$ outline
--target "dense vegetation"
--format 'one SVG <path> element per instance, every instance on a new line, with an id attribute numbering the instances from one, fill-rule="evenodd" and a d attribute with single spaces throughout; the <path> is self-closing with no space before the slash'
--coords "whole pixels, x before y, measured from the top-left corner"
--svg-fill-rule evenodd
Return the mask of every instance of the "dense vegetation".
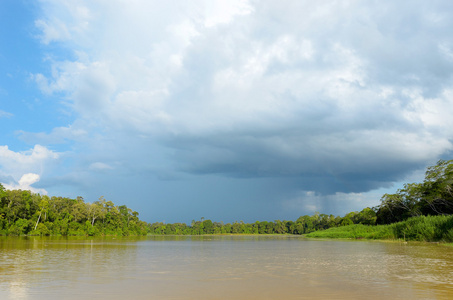
<path id="1" fill-rule="evenodd" d="M 138 219 L 138 213 L 125 206 L 116 206 L 102 197 L 94 203 L 86 203 L 80 196 L 76 199 L 43 196 L 26 191 L 16 190 L 8 191 L 0 183 L 0 235 L 143 235 L 147 234 L 160 235 L 240 234 L 306 234 L 310 237 L 325 237 L 422 240 L 427 241 L 453 241 L 453 160 L 446 161 L 442 160 L 427 169 L 424 183 L 408 183 L 394 194 L 384 194 L 378 207 L 366 208 L 359 212 L 351 212 L 342 217 L 316 213 L 311 216 L 301 216 L 295 221 L 257 221 L 253 223 L 235 222 L 226 224 L 209 220 L 192 221 L 191 225 L 180 223 L 167 224 L 160 222 L 149 224 Z"/>
<path id="2" fill-rule="evenodd" d="M 52 235 L 75 236 L 124 235 L 147 235 L 147 223 L 138 220 L 138 213 L 125 206 L 115 206 L 111 201 L 107 201 L 102 197 L 94 203 L 87 203 L 80 196 L 76 199 L 43 196 L 29 191 L 17 190 L 6 190 L 0 183 L 0 235 Z"/>
<path id="3" fill-rule="evenodd" d="M 446 161 L 440 160 L 436 165 L 428 168 L 425 174 L 425 180 L 421 183 L 415 183 L 405 184 L 403 188 L 399 190 L 394 194 L 385 194 L 381 199 L 381 203 L 377 210 L 377 224 L 388 224 L 406 220 L 411 217 L 425 215 L 449 215 L 453 214 L 453 160 Z"/>
<path id="4" fill-rule="evenodd" d="M 324 231 L 318 231 L 308 234 L 307 237 L 320 238 L 337 238 L 360 239 L 393 239 L 434 242 L 434 241 L 453 242 L 453 216 L 440 215 L 438 216 L 423 216 L 413 217 L 403 221 L 391 224 L 383 225 L 370 226 L 358 224 L 342 227 L 331 228 Z"/>

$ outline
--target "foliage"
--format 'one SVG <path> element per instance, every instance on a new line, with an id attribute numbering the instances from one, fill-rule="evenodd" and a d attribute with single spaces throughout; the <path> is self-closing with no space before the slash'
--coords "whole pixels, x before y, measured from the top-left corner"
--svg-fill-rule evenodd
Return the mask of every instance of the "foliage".
<path id="1" fill-rule="evenodd" d="M 453 216 L 440 215 L 436 216 L 423 216 L 413 217 L 401 222 L 385 225 L 380 225 L 372 226 L 359 224 L 329 229 L 324 231 L 319 231 L 308 234 L 307 237 L 318 238 L 337 238 L 360 239 L 398 239 L 412 241 L 420 241 L 433 242 L 438 241 L 449 242 L 453 242 Z"/>
<path id="2" fill-rule="evenodd" d="M 107 201 L 102 197 L 94 203 L 87 203 L 80 196 L 76 199 L 43 196 L 26 191 L 18 190 L 6 190 L 0 183 L 0 235 L 53 235 L 74 236 L 127 235 L 146 235 L 148 231 L 147 223 L 138 220 L 138 213 L 124 206 L 117 207 L 111 201 Z"/>
<path id="3" fill-rule="evenodd" d="M 453 160 L 446 161 L 441 159 L 436 165 L 428 168 L 425 174 L 425 179 L 423 183 L 415 183 L 405 184 L 403 188 L 398 190 L 396 194 L 385 194 L 381 199 L 381 203 L 377 210 L 377 224 L 389 224 L 405 220 L 414 216 L 429 215 L 448 215 L 453 214 Z"/>
<path id="4" fill-rule="evenodd" d="M 374 226 L 359 224 L 352 224 L 354 225 L 342 226 L 344 227 L 331 228 L 327 230 L 322 231 L 318 231 L 308 234 L 307 237 L 316 238 L 332 238 L 355 239 L 393 239 L 394 237 L 393 233 L 389 229 L 387 225 L 380 225 Z"/>

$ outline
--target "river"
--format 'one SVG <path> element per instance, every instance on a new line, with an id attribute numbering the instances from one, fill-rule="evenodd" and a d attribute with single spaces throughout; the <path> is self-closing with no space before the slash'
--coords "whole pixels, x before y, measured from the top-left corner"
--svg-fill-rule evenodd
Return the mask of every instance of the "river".
<path id="1" fill-rule="evenodd" d="M 181 237 L 110 238 L 0 237 L 0 299 L 131 299 L 348 299 L 453 299 L 453 247 L 434 244 L 362 241 L 311 240 L 292 236 L 223 236 Z"/>

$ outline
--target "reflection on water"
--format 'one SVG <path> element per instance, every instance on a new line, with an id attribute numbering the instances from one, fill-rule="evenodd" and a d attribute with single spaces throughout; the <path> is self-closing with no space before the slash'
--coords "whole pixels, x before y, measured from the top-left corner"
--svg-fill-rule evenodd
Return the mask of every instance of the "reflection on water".
<path id="1" fill-rule="evenodd" d="M 133 239 L 123 238 L 88 239 L 72 238 L 42 238 L 34 237 L 22 238 L 0 237 L 0 299 L 80 299 L 88 297 L 95 299 L 317 299 L 453 299 L 453 248 L 437 245 L 372 242 L 326 241 L 306 240 L 300 237 L 234 236 L 205 236 L 200 237 L 150 237 Z"/>

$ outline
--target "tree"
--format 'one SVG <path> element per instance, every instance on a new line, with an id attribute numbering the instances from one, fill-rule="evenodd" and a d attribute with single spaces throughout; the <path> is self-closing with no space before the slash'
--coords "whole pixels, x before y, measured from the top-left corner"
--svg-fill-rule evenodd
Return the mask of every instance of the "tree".
<path id="1" fill-rule="evenodd" d="M 261 221 L 260 223 L 259 221 L 258 230 L 259 234 L 265 234 L 267 231 L 267 226 L 268 222 L 266 221 Z"/>
<path id="2" fill-rule="evenodd" d="M 213 224 L 211 220 L 205 220 L 201 223 L 203 223 L 204 233 L 208 234 L 212 234 L 213 232 Z"/>
<path id="3" fill-rule="evenodd" d="M 89 215 L 91 222 L 91 226 L 94 226 L 94 223 L 96 219 L 105 217 L 105 211 L 102 203 L 98 201 L 95 202 L 89 205 L 89 210 L 88 208 Z"/>
<path id="4" fill-rule="evenodd" d="M 286 231 L 288 233 L 294 234 L 295 232 L 295 223 L 292 221 L 285 221 Z"/>
<path id="5" fill-rule="evenodd" d="M 381 199 L 381 203 L 378 208 L 376 214 L 376 224 L 387 224 L 405 220 L 409 217 L 423 215 L 434 215 L 453 214 L 453 160 L 446 161 L 441 159 L 435 166 L 428 167 L 425 175 L 425 179 L 423 183 L 413 183 L 405 184 L 403 189 L 398 190 L 396 194 L 385 194 Z"/>
<path id="6" fill-rule="evenodd" d="M 89 209 L 89 204 L 85 203 L 82 197 L 77 197 L 77 198 L 74 204 L 73 204 L 71 213 L 75 219 L 73 220 L 77 222 L 80 221 L 82 222 L 87 220 L 88 219 Z"/>
<path id="7" fill-rule="evenodd" d="M 49 200 L 48 196 L 44 196 L 41 200 L 39 204 L 40 213 L 39 214 L 38 219 L 34 227 L 34 229 L 35 231 L 41 218 L 42 213 L 44 212 L 46 213 L 49 207 Z"/>
<path id="8" fill-rule="evenodd" d="M 341 222 L 341 226 L 347 226 L 352 225 L 354 224 L 352 220 L 348 217 L 344 217 Z"/>
<path id="9" fill-rule="evenodd" d="M 299 233 L 309 233 L 315 230 L 314 225 L 314 223 L 315 217 L 311 217 L 307 215 L 305 215 L 300 217 L 296 220 L 296 224 L 298 223 L 302 225 L 303 230 Z"/>
<path id="10" fill-rule="evenodd" d="M 235 221 L 232 225 L 232 230 L 231 232 L 235 234 L 242 233 L 241 230 L 241 224 L 239 222 Z"/>
<path id="11" fill-rule="evenodd" d="M 269 234 L 273 234 L 274 232 L 274 228 L 275 224 L 272 222 L 268 222 L 266 228 L 266 233 Z"/>
<path id="12" fill-rule="evenodd" d="M 357 215 L 356 219 L 359 224 L 370 225 L 375 225 L 377 217 L 376 216 L 376 212 L 370 208 L 366 207 L 368 208 L 364 208 L 361 212 L 360 211 Z"/>
<path id="13" fill-rule="evenodd" d="M 410 217 L 417 216 L 421 214 L 418 204 L 420 200 L 420 194 L 421 188 L 420 184 L 405 184 L 403 189 L 398 190 L 396 194 L 384 194 L 381 199 L 381 203 L 377 212 L 377 217 L 376 224 L 388 224 L 405 220 Z"/>
<path id="14" fill-rule="evenodd" d="M 275 233 L 282 234 L 286 233 L 286 227 L 285 223 L 279 220 L 275 220 L 274 225 L 274 229 Z"/>
<path id="15" fill-rule="evenodd" d="M 422 193 L 423 197 L 420 206 L 423 214 L 430 214 L 434 215 L 453 214 L 453 160 L 446 161 L 444 160 L 439 160 L 436 165 L 428 168 L 425 174 L 425 179 L 423 185 Z"/>

